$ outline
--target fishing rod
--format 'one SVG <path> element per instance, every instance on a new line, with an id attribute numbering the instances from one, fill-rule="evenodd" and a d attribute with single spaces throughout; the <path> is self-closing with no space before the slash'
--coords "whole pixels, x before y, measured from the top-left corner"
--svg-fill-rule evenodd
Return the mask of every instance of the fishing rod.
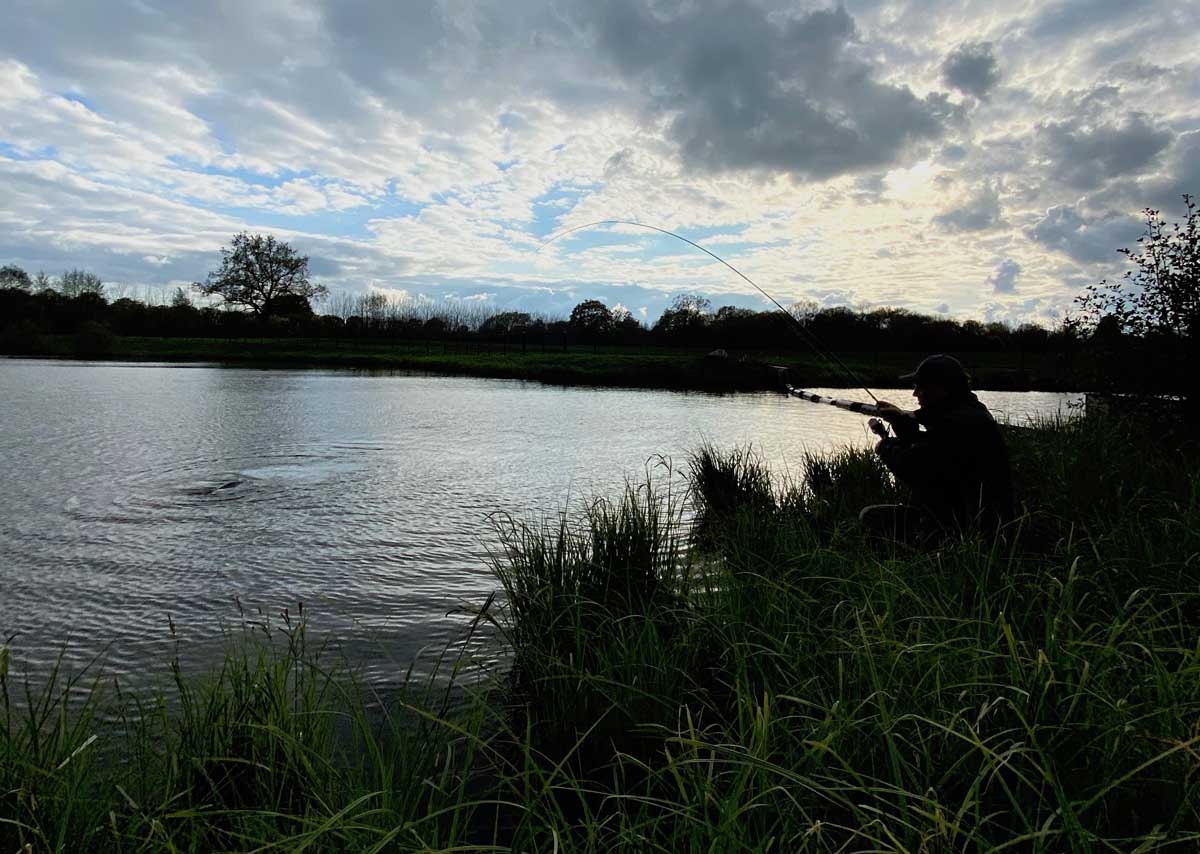
<path id="1" fill-rule="evenodd" d="M 881 413 L 878 405 L 840 399 L 818 394 L 786 384 L 785 385 L 787 394 L 810 402 L 826 404 L 849 411 L 867 415 L 876 416 Z M 887 428 L 879 418 L 873 416 L 868 422 L 870 429 L 881 437 L 889 436 Z M 775 371 L 785 372 L 788 368 L 782 367 L 775 367 Z"/>
<path id="2" fill-rule="evenodd" d="M 880 409 L 873 403 L 860 403 L 856 401 L 847 401 L 834 397 L 829 397 L 789 385 L 784 386 L 790 396 L 799 398 L 810 403 L 825 403 L 833 407 L 872 416 L 880 414 Z M 885 440 L 889 435 L 887 426 L 878 417 L 870 417 L 866 422 L 866 426 L 870 427 L 872 433 Z"/>
<path id="3" fill-rule="evenodd" d="M 879 409 L 878 405 L 840 399 L 818 394 L 802 389 L 787 385 L 786 390 L 789 395 L 811 402 L 825 404 L 853 412 L 870 415 L 879 415 Z"/>
<path id="4" fill-rule="evenodd" d="M 803 339 L 819 356 L 834 363 L 878 404 L 878 399 L 859 377 L 835 354 L 825 351 L 814 334 L 805 328 L 803 324 L 769 293 L 731 264 L 698 243 L 668 230 L 655 226 L 634 221 L 612 220 L 602 220 L 579 225 L 552 235 L 538 247 L 538 251 L 558 239 L 574 232 L 601 225 L 628 225 L 647 229 L 676 238 L 704 252 L 728 268 L 753 287 L 778 308 L 792 323 Z"/>

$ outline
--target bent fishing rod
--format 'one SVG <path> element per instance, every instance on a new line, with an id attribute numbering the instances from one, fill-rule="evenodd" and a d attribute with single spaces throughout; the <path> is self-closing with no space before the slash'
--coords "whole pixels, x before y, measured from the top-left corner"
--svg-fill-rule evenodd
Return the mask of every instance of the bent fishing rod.
<path id="1" fill-rule="evenodd" d="M 821 357 L 835 364 L 860 387 L 878 404 L 878 399 L 859 377 L 835 354 L 824 349 L 815 335 L 770 294 L 738 269 L 722 258 L 698 243 L 668 230 L 655 226 L 634 221 L 612 220 L 602 220 L 587 223 L 558 232 L 542 242 L 537 251 L 562 237 L 574 232 L 602 225 L 625 225 L 648 229 L 680 240 L 705 253 L 732 271 L 775 305 L 780 312 L 789 319 L 804 341 Z M 826 402 L 820 395 L 813 395 L 819 399 L 813 402 Z M 813 398 L 796 394 L 809 401 Z M 794 392 L 789 385 L 788 394 Z M 858 406 L 871 406 L 865 403 Z"/>

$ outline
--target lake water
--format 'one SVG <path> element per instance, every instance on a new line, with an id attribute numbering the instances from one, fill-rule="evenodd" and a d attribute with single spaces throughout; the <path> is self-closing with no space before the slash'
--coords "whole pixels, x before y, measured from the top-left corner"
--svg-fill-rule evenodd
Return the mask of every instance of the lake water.
<path id="1" fill-rule="evenodd" d="M 478 604 L 497 586 L 488 570 L 487 549 L 496 539 L 488 516 L 499 511 L 533 519 L 594 496 L 616 496 L 627 478 L 641 478 L 648 462 L 663 454 L 683 470 L 688 454 L 706 439 L 722 446 L 754 444 L 777 471 L 794 468 L 803 450 L 871 441 L 862 416 L 769 393 L 721 395 L 657 391 L 556 387 L 518 381 L 319 370 L 258 370 L 197 366 L 0 360 L 0 640 L 14 635 L 13 659 L 37 672 L 61 654 L 74 667 L 101 653 L 110 673 L 162 673 L 176 650 L 185 664 L 203 666 L 221 654 L 223 632 L 239 624 L 241 612 L 276 614 L 303 601 L 312 631 L 336 637 L 343 651 L 372 678 L 385 681 L 402 673 L 421 648 L 440 648 L 462 627 L 463 617 L 448 613 L 466 603 Z M 1070 397 L 1064 394 L 981 392 L 995 414 L 1017 421 L 1061 408 Z M 880 397 L 908 406 L 909 391 L 877 392 Z"/>

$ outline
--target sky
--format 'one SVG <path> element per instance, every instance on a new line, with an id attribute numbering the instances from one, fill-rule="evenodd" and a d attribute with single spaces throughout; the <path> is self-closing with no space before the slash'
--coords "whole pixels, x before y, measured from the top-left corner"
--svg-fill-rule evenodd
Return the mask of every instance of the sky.
<path id="1" fill-rule="evenodd" d="M 674 230 L 720 255 L 780 300 L 857 307 L 893 306 L 962 318 L 1055 324 L 1083 287 L 1127 269 L 1118 251 L 1141 235 L 1145 206 L 1182 218 L 1182 193 L 1200 194 L 1200 3 L 1153 0 L 985 0 L 938 4 L 921 0 L 849 0 L 841 5 L 746 0 L 681 2 L 649 0 L 249 0 L 208 2 L 0 0 L 0 261 L 53 275 L 77 266 L 101 275 L 113 295 L 162 292 L 204 278 L 238 231 L 273 233 L 310 257 L 311 276 L 336 294 L 378 290 L 394 298 L 452 299 L 560 316 L 582 299 L 598 299 L 652 322 L 679 292 L 703 293 L 716 305 L 770 306 L 730 270 L 680 241 L 628 226 L 585 229 L 542 246 L 556 232 L 596 220 L 626 219 Z"/>

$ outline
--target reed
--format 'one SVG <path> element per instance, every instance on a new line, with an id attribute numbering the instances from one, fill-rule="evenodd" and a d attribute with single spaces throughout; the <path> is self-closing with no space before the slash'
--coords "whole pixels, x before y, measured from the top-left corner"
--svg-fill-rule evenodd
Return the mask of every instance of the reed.
<path id="1" fill-rule="evenodd" d="M 803 483 L 775 485 L 751 451 L 702 448 L 691 465 L 699 516 L 704 522 L 705 573 L 682 561 L 675 567 L 687 607 L 562 610 L 557 630 L 580 639 L 579 655 L 565 656 L 544 644 L 545 634 L 514 639 L 517 667 L 545 652 L 555 671 L 520 685 L 529 748 L 546 757 L 586 747 L 590 768 L 548 792 L 578 809 L 543 816 L 567 850 L 1045 851 L 1190 850 L 1200 843 L 1200 660 L 1195 556 L 1200 552 L 1200 471 L 1194 449 L 1163 445 L 1136 425 L 1065 420 L 1041 423 L 1012 437 L 1027 512 L 1002 543 L 963 540 L 924 553 L 864 540 L 852 523 L 858 502 L 899 495 L 870 455 L 852 452 L 805 460 Z M 623 727 L 600 734 L 602 715 L 618 717 Z M 520 606 L 520 589 L 510 584 L 510 602 Z"/>
<path id="2" fill-rule="evenodd" d="M 467 796 L 481 716 L 465 705 L 453 729 L 439 722 L 447 692 L 457 688 L 409 677 L 402 692 L 382 709 L 366 686 L 309 641 L 302 623 L 247 628 L 230 638 L 229 652 L 215 674 L 184 674 L 176 661 L 169 664 L 171 689 L 148 695 L 129 694 L 88 671 L 68 677 L 57 667 L 37 685 L 11 673 L 11 648 L 4 646 L 0 676 L 3 723 L 0 733 L 0 851 L 438 850 L 460 844 L 478 805 Z"/>

